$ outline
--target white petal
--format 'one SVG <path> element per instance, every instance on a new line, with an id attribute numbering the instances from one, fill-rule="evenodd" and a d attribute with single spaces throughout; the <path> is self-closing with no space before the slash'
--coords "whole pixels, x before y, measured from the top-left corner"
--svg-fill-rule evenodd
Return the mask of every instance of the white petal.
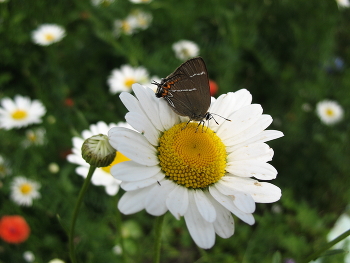
<path id="1" fill-rule="evenodd" d="M 153 176 L 153 177 L 137 181 L 131 182 L 122 182 L 120 187 L 126 191 L 132 191 L 150 186 L 154 184 L 158 184 L 158 182 L 164 178 L 164 174 L 160 172 Z"/>
<path id="2" fill-rule="evenodd" d="M 151 187 L 147 187 L 139 190 L 131 191 L 125 193 L 121 198 L 118 204 L 118 209 L 124 214 L 132 214 L 140 211 L 145 208 L 145 206 L 144 201 Z"/>
<path id="3" fill-rule="evenodd" d="M 175 185 L 172 181 L 168 180 L 162 180 L 158 183 L 160 184 L 155 184 L 152 189 L 151 188 L 145 200 L 145 208 L 148 213 L 155 216 L 159 216 L 165 213 L 168 209 L 166 205 L 166 201 L 167 197 L 172 190 L 174 189 Z"/>
<path id="4" fill-rule="evenodd" d="M 245 160 L 249 160 L 253 159 L 264 162 L 271 161 L 273 156 L 274 151 L 266 144 L 264 143 L 253 143 L 255 144 L 251 144 L 242 147 L 233 152 L 228 155 L 227 160 L 229 162 L 234 161 Z"/>
<path id="5" fill-rule="evenodd" d="M 155 95 L 155 94 L 150 88 L 146 88 L 138 84 L 133 84 L 132 88 L 139 101 L 141 106 L 143 110 L 147 115 L 149 119 L 158 130 L 163 130 L 163 127 L 159 117 L 158 110 L 158 104 L 159 102 Z"/>
<path id="6" fill-rule="evenodd" d="M 117 179 L 123 181 L 136 181 L 150 178 L 151 177 L 160 172 L 161 168 L 158 166 L 144 166 L 132 161 L 126 161 L 124 162 L 123 162 L 113 166 L 110 171 L 113 176 Z"/>
<path id="7" fill-rule="evenodd" d="M 231 176 L 224 176 L 220 181 L 221 184 L 226 183 L 231 187 L 243 192 L 248 193 L 251 195 L 255 202 L 260 203 L 270 203 L 275 202 L 279 200 L 281 196 L 281 189 L 274 185 L 266 182 L 261 182 L 254 180 L 250 178 L 246 178 Z"/>
<path id="8" fill-rule="evenodd" d="M 261 115 L 255 123 L 254 123 L 238 134 L 236 134 L 225 140 L 224 143 L 227 146 L 235 145 L 242 142 L 246 141 L 260 133 L 264 130 L 270 125 L 272 121 L 272 117 L 269 115 Z"/>
<path id="9" fill-rule="evenodd" d="M 234 145 L 226 147 L 228 152 L 232 152 L 244 146 L 255 143 L 260 143 L 270 141 L 284 136 L 284 134 L 282 132 L 273 130 L 265 130 L 253 137 L 241 143 Z"/>
<path id="10" fill-rule="evenodd" d="M 188 208 L 189 203 L 188 196 L 188 192 L 187 188 L 182 186 L 176 185 L 174 189 L 168 195 L 166 200 L 166 204 L 169 210 L 174 216 L 175 218 L 179 220 L 181 215 L 182 217 L 186 212 Z"/>
<path id="11" fill-rule="evenodd" d="M 197 206 L 194 200 L 193 191 L 189 191 L 189 206 L 184 216 L 185 221 L 188 229 L 192 238 L 197 245 L 198 246 L 204 249 L 209 249 L 214 245 L 215 241 L 215 233 L 214 229 L 213 224 L 206 221 L 201 215 L 197 209 Z"/>
<path id="12" fill-rule="evenodd" d="M 211 223 L 215 221 L 216 217 L 216 212 L 214 207 L 206 196 L 202 190 L 194 190 L 193 192 L 195 203 L 196 201 L 197 208 L 199 212 L 206 221 Z"/>
<path id="13" fill-rule="evenodd" d="M 258 179 L 264 180 L 268 180 L 275 179 L 277 175 L 277 170 L 271 165 L 267 163 L 253 160 L 244 160 L 242 161 L 238 161 L 228 162 L 226 167 L 226 171 L 234 175 L 244 177 L 254 177 Z"/>
<path id="14" fill-rule="evenodd" d="M 128 110 L 130 112 L 136 112 L 141 114 L 145 114 L 143 111 L 139 102 L 133 95 L 128 92 L 122 92 L 119 96 L 122 102 Z M 147 116 L 146 114 L 145 116 Z"/>
<path id="15" fill-rule="evenodd" d="M 231 237 L 234 233 L 234 220 L 230 211 L 228 210 L 220 204 L 213 198 L 211 198 L 211 200 L 216 210 L 217 217 L 216 220 L 213 225 L 214 225 L 215 232 L 221 237 L 223 238 L 227 238 Z"/>
<path id="16" fill-rule="evenodd" d="M 126 121 L 135 129 L 144 135 L 151 144 L 155 146 L 158 146 L 159 139 L 160 133 L 154 126 L 148 118 L 146 118 L 142 115 L 136 112 L 128 112 L 125 116 Z"/>
<path id="17" fill-rule="evenodd" d="M 210 106 L 209 112 L 214 113 L 226 118 L 234 112 L 245 106 L 251 104 L 252 99 L 252 95 L 246 89 L 242 89 L 236 92 L 228 92 L 230 93 L 220 95 L 217 100 L 213 102 L 211 108 Z M 212 120 L 211 119 L 209 127 L 215 131 L 220 127 L 214 122 L 216 121 Z"/>
<path id="18" fill-rule="evenodd" d="M 179 123 L 179 116 L 175 113 L 164 99 L 160 99 L 159 104 L 159 112 L 160 120 L 163 126 L 163 130 L 167 130 L 171 128 L 176 124 Z"/>
<path id="19" fill-rule="evenodd" d="M 130 159 L 140 164 L 151 166 L 157 165 L 159 162 L 156 149 L 150 144 L 144 136 L 132 130 L 125 128 L 119 127 L 115 127 L 108 131 L 109 140 L 110 144 L 124 155 Z"/>
<path id="20" fill-rule="evenodd" d="M 261 105 L 257 104 L 253 104 L 244 107 L 233 113 L 230 116 L 226 117 L 232 121 L 226 121 L 218 128 L 217 133 L 220 138 L 224 141 L 225 145 L 232 145 L 230 144 L 226 144 L 226 140 L 231 138 L 252 126 L 253 124 L 257 122 L 263 111 Z"/>
<path id="21" fill-rule="evenodd" d="M 233 202 L 236 206 L 240 210 L 245 213 L 253 213 L 255 210 L 255 203 L 254 199 L 250 196 L 250 194 L 240 191 L 238 191 L 229 185 L 221 182 L 221 179 L 220 181 L 216 183 L 216 189 L 220 191 L 222 194 L 227 195 L 233 198 Z"/>
<path id="22" fill-rule="evenodd" d="M 210 193 L 216 201 L 230 211 L 240 219 L 248 224 L 253 225 L 255 221 L 254 218 L 251 213 L 245 213 L 240 210 L 234 205 L 233 200 L 231 197 L 222 194 L 216 187 L 216 185 L 214 185 L 209 187 L 209 191 Z"/>

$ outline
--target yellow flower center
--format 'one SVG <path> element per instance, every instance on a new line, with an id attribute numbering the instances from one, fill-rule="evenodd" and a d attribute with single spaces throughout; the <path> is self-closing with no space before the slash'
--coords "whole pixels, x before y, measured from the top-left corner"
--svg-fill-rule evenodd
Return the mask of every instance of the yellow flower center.
<path id="1" fill-rule="evenodd" d="M 124 21 L 123 20 L 121 27 L 123 31 L 123 32 L 127 33 L 131 31 L 131 27 L 129 23 L 130 22 Z"/>
<path id="2" fill-rule="evenodd" d="M 225 173 L 226 162 L 227 156 L 225 146 L 220 139 L 211 129 L 207 128 L 197 130 L 198 124 L 192 122 L 185 127 L 186 123 L 181 123 L 164 132 L 163 136 L 160 139 L 160 146 L 158 146 L 160 165 L 165 174 L 168 179 L 172 180 L 178 184 L 192 189 L 205 188 L 219 180 Z"/>
<path id="3" fill-rule="evenodd" d="M 45 36 L 44 36 L 46 41 L 52 41 L 56 38 L 55 37 L 53 34 L 47 33 L 46 32 Z"/>
<path id="4" fill-rule="evenodd" d="M 27 112 L 23 110 L 17 109 L 19 110 L 14 111 L 12 114 L 12 118 L 16 120 L 21 120 L 26 118 L 27 116 Z"/>
<path id="5" fill-rule="evenodd" d="M 105 167 L 101 167 L 101 169 L 107 173 L 111 173 L 110 172 L 111 167 L 115 165 L 116 164 L 126 161 L 127 161 L 131 160 L 125 156 L 121 153 L 117 151 L 116 154 L 116 156 L 114 160 L 109 166 Z"/>
<path id="6" fill-rule="evenodd" d="M 133 87 L 132 86 L 132 84 L 136 83 L 136 80 L 133 78 L 126 78 L 124 83 L 126 87 L 127 86 L 129 88 Z"/>
<path id="7" fill-rule="evenodd" d="M 25 195 L 31 192 L 32 190 L 32 186 L 29 184 L 26 183 L 22 185 L 21 184 L 20 189 L 21 193 Z"/>
<path id="8" fill-rule="evenodd" d="M 330 116 L 334 116 L 334 111 L 332 109 L 328 108 L 326 111 L 326 115 Z"/>

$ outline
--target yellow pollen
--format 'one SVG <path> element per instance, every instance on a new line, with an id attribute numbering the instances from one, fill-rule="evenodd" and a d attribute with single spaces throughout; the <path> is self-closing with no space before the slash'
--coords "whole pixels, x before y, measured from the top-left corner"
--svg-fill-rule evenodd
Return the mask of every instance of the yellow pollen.
<path id="1" fill-rule="evenodd" d="M 22 194 L 27 194 L 31 192 L 32 190 L 32 186 L 29 184 L 24 184 L 20 186 L 20 190 Z"/>
<path id="2" fill-rule="evenodd" d="M 209 128 L 197 129 L 198 124 L 190 122 L 185 129 L 186 123 L 181 123 L 166 131 L 160 139 L 160 146 L 158 146 L 160 165 L 165 174 L 168 179 L 172 180 L 178 184 L 192 189 L 205 188 L 219 180 L 225 173 L 226 162 L 227 156 L 225 146 L 217 135 Z"/>
<path id="3" fill-rule="evenodd" d="M 16 120 L 21 120 L 26 118 L 27 116 L 27 112 L 23 110 L 17 109 L 19 110 L 14 111 L 12 114 L 12 118 Z"/>
<path id="4" fill-rule="evenodd" d="M 130 88 L 132 87 L 132 84 L 136 83 L 136 80 L 133 78 L 126 78 L 124 83 L 125 85 L 126 86 Z"/>
<path id="5" fill-rule="evenodd" d="M 47 33 L 45 35 L 45 39 L 46 41 L 50 41 L 54 40 L 55 36 L 53 34 Z"/>
<path id="6" fill-rule="evenodd" d="M 114 160 L 109 166 L 105 167 L 101 167 L 102 170 L 108 173 L 110 173 L 110 171 L 111 167 L 115 165 L 116 164 L 126 161 L 127 161 L 131 160 L 125 156 L 121 153 L 117 151 L 116 154 L 116 156 Z"/>
<path id="7" fill-rule="evenodd" d="M 334 111 L 331 109 L 327 109 L 326 111 L 326 115 L 331 116 L 335 115 L 334 114 Z"/>

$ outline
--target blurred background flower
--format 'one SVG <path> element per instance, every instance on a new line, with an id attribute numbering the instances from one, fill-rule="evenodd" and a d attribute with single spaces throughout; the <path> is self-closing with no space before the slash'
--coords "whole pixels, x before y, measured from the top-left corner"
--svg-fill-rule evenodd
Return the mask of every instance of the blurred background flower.
<path id="1" fill-rule="evenodd" d="M 321 120 L 324 123 L 328 125 L 332 125 L 337 123 L 341 121 L 343 117 L 343 109 L 336 101 L 328 100 L 324 100 L 319 102 L 318 102 L 316 106 L 316 111 L 318 116 Z"/>
<path id="2" fill-rule="evenodd" d="M 36 100 L 31 101 L 28 97 L 24 97 L 19 95 L 16 95 L 13 101 L 9 98 L 2 98 L 1 103 L 2 108 L 0 108 L 0 127 L 8 130 L 14 128 L 19 128 L 27 126 L 31 124 L 42 123 L 41 117 L 46 113 L 46 109 L 40 101 Z"/>
<path id="3" fill-rule="evenodd" d="M 64 28 L 58 25 L 54 24 L 42 24 L 44 25 L 40 25 L 37 29 L 32 32 L 32 39 L 34 43 L 39 45 L 46 46 L 53 44 L 62 40 L 66 33 Z"/>
<path id="4" fill-rule="evenodd" d="M 16 176 L 13 180 L 11 184 L 11 193 L 10 197 L 13 201 L 19 205 L 24 206 L 31 206 L 33 202 L 34 199 L 38 199 L 41 196 L 38 190 L 39 190 L 41 186 L 39 183 L 21 176 Z"/>
<path id="5" fill-rule="evenodd" d="M 199 48 L 197 44 L 192 41 L 186 40 L 180 40 L 172 45 L 172 47 L 175 53 L 175 56 L 179 59 L 184 61 L 191 58 L 198 56 L 199 52 Z"/>
<path id="6" fill-rule="evenodd" d="M 5 242 L 14 244 L 18 244 L 26 241 L 28 238 L 30 234 L 30 228 L 26 221 L 22 216 L 16 215 L 6 215 L 1 217 L 0 222 L 0 236 Z"/>

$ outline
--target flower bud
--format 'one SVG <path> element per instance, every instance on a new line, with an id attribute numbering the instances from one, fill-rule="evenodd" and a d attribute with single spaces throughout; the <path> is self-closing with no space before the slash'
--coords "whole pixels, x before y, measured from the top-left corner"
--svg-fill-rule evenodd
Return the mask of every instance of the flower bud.
<path id="1" fill-rule="evenodd" d="M 91 165 L 97 167 L 104 167 L 108 166 L 112 163 L 115 158 L 116 154 L 116 150 L 110 145 L 108 138 L 108 136 L 101 134 L 97 135 L 95 135 L 85 140 L 82 146 L 82 156 L 85 161 Z"/>

